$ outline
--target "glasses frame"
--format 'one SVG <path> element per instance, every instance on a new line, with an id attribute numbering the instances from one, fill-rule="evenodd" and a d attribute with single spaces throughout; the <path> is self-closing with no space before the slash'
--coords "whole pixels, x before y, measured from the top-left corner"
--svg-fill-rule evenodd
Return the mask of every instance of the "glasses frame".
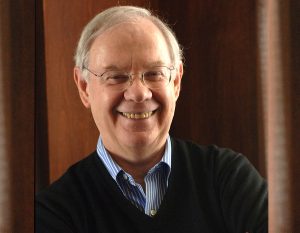
<path id="1" fill-rule="evenodd" d="M 148 86 L 145 82 L 144 77 L 145 73 L 146 73 L 152 70 L 151 69 L 156 68 L 163 67 L 169 69 L 170 73 L 170 75 L 167 82 L 166 87 L 171 82 L 172 78 L 172 71 L 176 70 L 177 69 L 173 66 L 170 67 L 166 66 L 155 66 L 148 70 L 141 73 L 142 72 L 136 73 L 132 73 L 124 72 L 122 73 L 128 75 L 129 79 L 126 83 L 128 83 L 128 85 L 123 89 L 125 90 L 130 86 L 131 86 L 134 80 L 133 76 L 135 75 L 139 75 L 139 78 L 144 86 L 148 88 L 152 89 L 154 88 L 148 87 Z M 110 71 L 106 71 L 101 74 L 97 74 L 97 73 L 91 70 L 85 66 L 84 65 L 82 70 L 86 70 L 95 76 L 101 79 L 105 73 L 106 73 Z M 155 88 L 158 89 L 160 88 Z"/>

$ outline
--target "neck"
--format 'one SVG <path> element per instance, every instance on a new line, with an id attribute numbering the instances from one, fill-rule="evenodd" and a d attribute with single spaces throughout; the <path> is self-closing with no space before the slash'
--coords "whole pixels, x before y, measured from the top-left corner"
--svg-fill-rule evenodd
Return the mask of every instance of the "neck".
<path id="1" fill-rule="evenodd" d="M 158 163 L 160 162 L 163 156 L 165 148 L 165 146 L 163 146 L 157 151 L 153 153 L 149 154 L 145 154 L 145 152 L 140 152 L 132 154 L 133 153 L 129 153 L 124 156 L 120 156 L 111 152 L 110 153 L 110 154 L 116 163 L 126 172 L 132 176 L 137 183 L 141 184 L 144 189 L 144 179 L 150 169 Z"/>

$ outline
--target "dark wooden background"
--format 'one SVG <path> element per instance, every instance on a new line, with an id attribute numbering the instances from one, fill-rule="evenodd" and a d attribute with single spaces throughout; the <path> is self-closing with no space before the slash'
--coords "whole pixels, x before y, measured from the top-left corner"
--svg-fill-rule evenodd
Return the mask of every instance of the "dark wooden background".
<path id="1" fill-rule="evenodd" d="M 1 173 L 6 172 L 5 178 L 0 177 L 1 183 L 1 201 L 0 206 L 2 214 L 0 228 L 0 232 L 33 232 L 34 180 L 34 133 L 35 123 L 34 119 L 35 77 L 35 16 L 34 12 L 35 6 L 34 0 L 29 0 L 25 2 L 20 0 L 10 1 L 4 0 L 0 2 L 0 66 L 2 91 L 1 96 L 3 109 L 0 113 L 5 121 L 1 122 L 1 131 L 5 133 L 4 140 L 6 144 L 1 144 L 1 159 L 5 158 L 8 161 L 0 161 L 8 166 L 6 167 L 1 166 Z M 9 187 L 3 191 L 3 186 Z M 3 199 L 7 203 L 2 203 Z"/>

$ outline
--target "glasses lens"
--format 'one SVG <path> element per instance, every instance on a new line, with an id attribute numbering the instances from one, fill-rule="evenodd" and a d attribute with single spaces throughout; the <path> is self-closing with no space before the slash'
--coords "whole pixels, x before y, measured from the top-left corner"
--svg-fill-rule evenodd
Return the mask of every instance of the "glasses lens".
<path id="1" fill-rule="evenodd" d="M 165 86 L 169 83 L 170 79 L 170 75 L 171 75 L 170 71 L 171 70 L 166 67 L 156 67 L 144 73 L 144 82 L 147 87 L 156 89 L 161 88 Z"/>
<path id="2" fill-rule="evenodd" d="M 130 78 L 128 74 L 123 72 L 115 71 L 108 71 L 104 73 L 103 73 L 101 77 L 101 81 L 106 85 L 116 89 L 122 89 L 126 87 L 128 85 Z"/>

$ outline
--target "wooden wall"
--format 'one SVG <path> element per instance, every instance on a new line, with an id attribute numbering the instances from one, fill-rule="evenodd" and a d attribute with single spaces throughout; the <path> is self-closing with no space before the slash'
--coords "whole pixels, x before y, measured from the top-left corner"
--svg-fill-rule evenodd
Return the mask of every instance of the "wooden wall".
<path id="1" fill-rule="evenodd" d="M 34 231 L 33 226 L 34 172 L 34 103 L 35 47 L 35 17 L 34 13 L 35 9 L 34 1 L 30 0 L 25 2 L 18 0 L 15 1 L 3 0 L 0 3 L 0 64 L 1 106 L 1 136 L 1 154 L 1 164 L 6 164 L 6 166 L 1 166 L 1 187 L 6 186 L 7 188 L 0 191 L 1 200 L 0 207 L 1 218 L 0 229 L 1 232 L 20 232 L 29 233 Z"/>
<path id="2" fill-rule="evenodd" d="M 179 40 L 184 45 L 186 61 L 182 92 L 179 100 L 172 130 L 173 134 L 179 137 L 189 138 L 203 144 L 209 144 L 213 143 L 218 145 L 232 148 L 245 154 L 255 166 L 263 171 L 263 164 L 260 166 L 260 158 L 264 156 L 259 152 L 258 120 L 257 75 L 256 60 L 257 56 L 256 27 L 256 6 L 255 1 L 236 1 L 195 1 L 187 3 L 180 2 L 170 9 L 167 3 L 162 6 L 162 12 L 167 12 L 172 23 L 176 22 L 175 27 Z"/>
<path id="3" fill-rule="evenodd" d="M 289 2 L 288 8 L 289 16 L 289 20 L 288 24 L 289 32 L 289 38 L 288 42 L 290 49 L 289 60 L 290 80 L 289 84 L 290 92 L 290 101 L 289 105 L 291 110 L 291 117 L 290 121 L 291 131 L 291 151 L 290 163 L 291 165 L 290 172 L 292 191 L 291 189 L 292 194 L 291 199 L 292 209 L 291 207 L 292 229 L 296 232 L 300 227 L 300 203 L 299 199 L 300 185 L 300 179 L 297 178 L 300 177 L 300 157 L 299 159 L 300 151 L 300 131 L 299 133 L 300 125 L 300 42 L 300 1 L 294 0 Z"/>
<path id="4" fill-rule="evenodd" d="M 260 53 L 259 60 L 261 61 L 260 68 L 260 83 L 259 87 L 262 100 L 263 126 L 261 129 L 263 133 L 262 143 L 264 144 L 267 163 L 267 171 L 269 190 L 269 232 L 275 233 L 288 232 L 297 232 L 300 226 L 299 217 L 299 200 L 298 195 L 300 188 L 298 179 L 299 171 L 299 147 L 300 135 L 297 128 L 300 122 L 300 114 L 299 116 L 300 104 L 299 67 L 300 57 L 299 43 L 300 27 L 300 6 L 299 1 L 290 1 L 268 0 L 259 2 L 258 13 L 259 17 L 259 47 Z"/>

